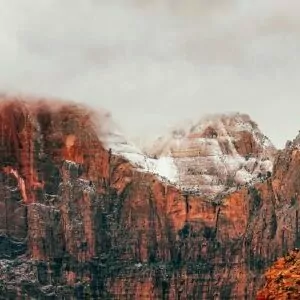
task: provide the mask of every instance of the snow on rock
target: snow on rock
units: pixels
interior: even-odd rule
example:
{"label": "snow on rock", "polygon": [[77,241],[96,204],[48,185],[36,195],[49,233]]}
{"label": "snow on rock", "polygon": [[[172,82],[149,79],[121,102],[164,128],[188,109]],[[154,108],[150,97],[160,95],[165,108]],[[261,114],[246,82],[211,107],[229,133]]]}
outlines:
{"label": "snow on rock", "polygon": [[174,183],[178,181],[178,172],[177,168],[174,163],[174,161],[172,157],[162,157],[156,160],[148,158],[149,163],[153,162],[153,168],[154,172],[162,177],[165,177],[172,182],[174,182]]}
{"label": "snow on rock", "polygon": [[268,160],[264,160],[266,161],[261,162],[260,166],[260,170],[264,173],[268,172],[272,172],[273,166],[273,165],[272,161]]}
{"label": "snow on rock", "polygon": [[235,179],[234,177],[236,183],[239,184],[243,185],[247,183],[252,182],[250,181],[254,178],[253,177],[248,171],[243,168],[239,170],[238,170],[235,175]]}
{"label": "snow on rock", "polygon": [[256,123],[252,121],[248,115],[234,113],[232,114],[208,116],[188,128],[184,127],[173,130],[165,136],[158,139],[151,148],[146,149],[146,153],[162,158],[172,156],[178,169],[178,184],[185,189],[196,190],[207,196],[215,196],[216,194],[231,188],[257,181],[260,176],[272,171],[273,165],[273,155],[277,152],[275,148],[267,137],[261,133]]}
{"label": "snow on rock", "polygon": [[[212,198],[223,192],[239,186],[255,182],[268,172],[272,172],[273,164],[272,159],[276,150],[267,137],[262,134],[255,122],[254,123],[247,114],[233,114],[209,116],[194,124],[173,129],[167,134],[157,139],[151,146],[143,150],[126,140],[120,130],[114,126],[107,125],[101,133],[101,138],[106,148],[111,150],[113,154],[120,155],[126,159],[140,171],[153,173],[163,180],[174,184],[188,191],[197,193]],[[156,159],[150,157],[158,157]]]}
{"label": "snow on rock", "polygon": [[116,132],[111,133],[106,136],[105,143],[107,149],[111,149],[112,153],[118,155],[122,156],[128,160],[141,171],[148,172],[152,173],[158,176],[162,179],[164,179],[173,183],[177,183],[178,179],[178,171],[176,166],[172,157],[162,157],[158,159],[154,159],[149,157],[145,154],[133,144],[127,142],[120,132],[114,131]]}

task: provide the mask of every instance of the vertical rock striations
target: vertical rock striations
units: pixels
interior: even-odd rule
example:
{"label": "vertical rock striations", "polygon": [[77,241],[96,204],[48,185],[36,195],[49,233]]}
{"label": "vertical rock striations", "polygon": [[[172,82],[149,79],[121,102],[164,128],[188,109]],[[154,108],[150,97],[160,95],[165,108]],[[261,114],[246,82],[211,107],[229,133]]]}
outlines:
{"label": "vertical rock striations", "polygon": [[[297,216],[299,209],[299,196],[298,171],[300,164],[300,151],[294,147],[280,151],[276,158],[273,176],[250,187],[245,186],[214,201],[187,191],[182,191],[175,186],[148,172],[143,172],[122,156],[114,154],[103,146],[108,133],[105,123],[105,114],[96,118],[89,110],[76,104],[41,101],[27,101],[12,99],[2,99],[0,110],[0,150],[0,299],[15,299],[31,298],[40,299],[252,299],[263,282],[262,272],[278,257],[299,243]],[[239,145],[239,149],[247,148],[248,143]]]}

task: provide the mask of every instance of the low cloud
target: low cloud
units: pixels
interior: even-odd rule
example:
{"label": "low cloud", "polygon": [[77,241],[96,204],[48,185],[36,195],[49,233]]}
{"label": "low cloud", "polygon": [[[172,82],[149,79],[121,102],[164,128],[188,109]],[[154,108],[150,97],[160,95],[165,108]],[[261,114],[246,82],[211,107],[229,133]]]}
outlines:
{"label": "low cloud", "polygon": [[230,0],[199,1],[155,0],[151,1],[123,0],[77,0],[51,0],[37,1],[1,0],[0,5],[0,44],[1,48],[0,65],[0,88],[4,91],[24,92],[77,100],[88,104],[96,108],[103,107],[111,111],[114,118],[131,138],[139,136],[152,138],[185,119],[196,119],[207,113],[237,111],[248,113],[277,146],[283,146],[286,139],[294,137],[300,126],[298,115],[300,108],[298,97],[299,92],[300,48],[300,1],[264,0],[260,1]]}

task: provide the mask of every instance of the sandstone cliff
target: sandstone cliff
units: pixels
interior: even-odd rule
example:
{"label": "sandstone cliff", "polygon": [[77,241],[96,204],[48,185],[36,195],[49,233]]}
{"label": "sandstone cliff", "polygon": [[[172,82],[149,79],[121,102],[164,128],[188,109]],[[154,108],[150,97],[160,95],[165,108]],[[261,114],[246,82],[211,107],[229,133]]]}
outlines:
{"label": "sandstone cliff", "polygon": [[[165,180],[161,171],[164,160],[145,159],[117,135],[113,136],[107,129],[107,115],[96,117],[90,110],[73,103],[56,103],[44,101],[28,101],[2,98],[0,110],[0,161],[0,299],[208,299],[254,299],[258,288],[263,284],[263,272],[280,255],[299,244],[298,221],[300,179],[300,151],[293,146],[279,152],[276,157],[272,176],[252,186],[243,187],[215,201],[188,191],[183,191],[169,180]],[[174,175],[173,168],[168,164],[167,173]],[[123,150],[128,149],[125,155],[119,155]],[[157,175],[148,171],[153,169]]]}

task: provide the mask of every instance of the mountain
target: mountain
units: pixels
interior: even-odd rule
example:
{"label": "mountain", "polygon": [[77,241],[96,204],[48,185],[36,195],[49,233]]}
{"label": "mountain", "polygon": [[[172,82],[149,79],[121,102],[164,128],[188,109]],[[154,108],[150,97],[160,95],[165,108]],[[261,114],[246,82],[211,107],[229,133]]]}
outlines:
{"label": "mountain", "polygon": [[255,183],[272,171],[273,163],[273,159],[276,152],[275,148],[268,138],[260,131],[256,123],[252,121],[248,115],[236,113],[227,114],[207,116],[198,122],[187,127],[177,128],[173,130],[165,136],[156,140],[152,146],[145,150],[150,156],[159,158],[169,156],[173,157],[174,163],[178,171],[178,175],[177,182],[181,188],[192,190],[206,197],[213,198],[223,192],[232,192],[242,185]]}
{"label": "mountain", "polygon": [[[289,143],[286,148],[275,153],[272,174],[261,178],[259,182],[235,188],[231,193],[222,194],[217,201],[193,191],[182,189],[176,178],[176,158],[159,155],[157,159],[149,157],[124,139],[107,113],[98,113],[80,104],[57,101],[8,97],[2,96],[0,106],[0,299],[182,299],[254,299],[258,290],[264,283],[264,272],[276,259],[300,244],[298,220],[300,183],[300,152],[297,140]],[[241,157],[252,151],[260,159],[268,150],[236,150]],[[234,149],[248,149],[247,138],[244,144],[236,137]],[[237,137],[246,134],[238,132]]]}

